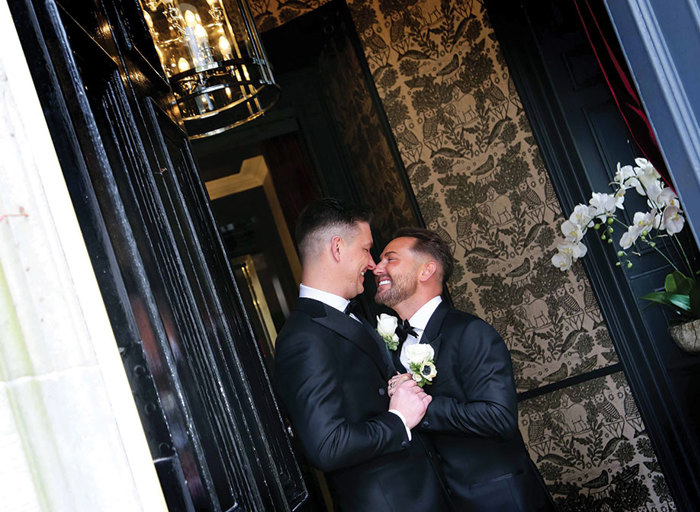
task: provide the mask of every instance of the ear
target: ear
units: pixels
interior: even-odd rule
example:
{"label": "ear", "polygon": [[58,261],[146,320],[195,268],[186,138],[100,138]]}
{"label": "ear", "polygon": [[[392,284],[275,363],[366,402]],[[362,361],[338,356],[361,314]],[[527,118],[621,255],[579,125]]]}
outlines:
{"label": "ear", "polygon": [[336,262],[340,262],[340,258],[341,248],[344,244],[342,237],[337,235],[332,237],[331,242],[331,256]]}
{"label": "ear", "polygon": [[436,274],[437,270],[437,265],[434,261],[430,261],[422,265],[422,268],[419,274],[419,281],[424,282],[428,281],[432,276]]}

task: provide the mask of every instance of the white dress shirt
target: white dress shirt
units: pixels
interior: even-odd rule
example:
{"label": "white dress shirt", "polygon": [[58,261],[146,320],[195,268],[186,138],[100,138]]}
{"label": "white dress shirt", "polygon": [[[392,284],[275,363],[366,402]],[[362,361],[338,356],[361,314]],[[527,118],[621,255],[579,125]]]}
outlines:
{"label": "white dress shirt", "polygon": [[[300,284],[299,298],[308,298],[317,300],[343,313],[344,313],[350,300],[340,296],[311,287]],[[410,430],[407,425],[406,420],[402,413],[400,411],[393,409],[389,409],[390,412],[398,416],[401,420],[406,430],[409,441],[413,438],[412,437]],[[360,320],[353,314],[349,315],[359,322]]]}
{"label": "white dress shirt", "polygon": [[400,361],[408,372],[410,367],[405,351],[405,347],[419,343],[425,329],[430,319],[442,300],[441,296],[439,295],[431,299],[418,309],[409,320],[409,322],[416,334],[416,336],[409,334],[402,345],[400,356]]}

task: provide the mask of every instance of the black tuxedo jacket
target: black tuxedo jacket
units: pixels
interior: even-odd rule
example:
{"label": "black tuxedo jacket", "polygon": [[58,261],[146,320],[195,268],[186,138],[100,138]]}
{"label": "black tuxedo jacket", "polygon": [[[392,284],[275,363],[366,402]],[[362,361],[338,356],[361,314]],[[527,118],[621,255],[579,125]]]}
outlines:
{"label": "black tuxedo jacket", "polygon": [[432,315],[421,338],[421,343],[429,343],[434,349],[437,374],[432,383],[423,388],[434,397],[419,428],[430,434],[455,508],[459,511],[483,511],[514,512],[554,510],[550,497],[538,472],[527,452],[518,428],[517,415],[517,400],[510,357],[505,344],[496,331],[487,323],[475,316],[452,309],[442,302]]}
{"label": "black tuxedo jacket", "polygon": [[395,414],[388,412],[387,380],[393,371],[393,364],[382,340],[366,322],[362,323],[316,300],[302,297],[276,340],[275,387],[310,462],[326,474],[337,510],[378,512],[387,511],[442,511],[447,509],[439,481],[418,433],[409,443],[403,423]]}

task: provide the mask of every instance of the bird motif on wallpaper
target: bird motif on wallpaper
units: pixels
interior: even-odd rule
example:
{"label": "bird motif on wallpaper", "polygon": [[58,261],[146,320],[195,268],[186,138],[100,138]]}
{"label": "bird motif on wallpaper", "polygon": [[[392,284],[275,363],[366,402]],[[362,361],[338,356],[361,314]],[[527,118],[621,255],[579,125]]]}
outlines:
{"label": "bird motif on wallpaper", "polygon": [[508,272],[506,273],[506,277],[511,278],[511,282],[513,283],[517,281],[520,282],[526,281],[529,274],[531,270],[531,262],[529,257],[525,257],[522,263]]}
{"label": "bird motif on wallpaper", "polygon": [[496,122],[492,128],[488,138],[486,142],[487,142],[487,147],[490,147],[496,140],[500,135],[506,123],[509,119],[508,117],[504,117],[506,118],[500,119]]}
{"label": "bird motif on wallpaper", "polygon": [[400,55],[404,54],[408,48],[409,38],[404,37],[406,24],[404,17],[401,13],[395,11],[391,15],[391,24],[389,32],[390,38],[390,46]]}
{"label": "bird motif on wallpaper", "polygon": [[624,386],[625,395],[623,401],[623,405],[626,421],[635,431],[635,437],[645,429],[635,400],[628,385]]}
{"label": "bird motif on wallpaper", "polygon": [[540,456],[543,456],[550,452],[551,440],[546,434],[544,418],[543,413],[534,411],[526,414],[528,421],[527,434],[528,438],[527,440],[529,448]]}
{"label": "bird motif on wallpaper", "polygon": [[624,420],[620,413],[612,402],[606,398],[604,392],[600,392],[595,395],[596,412],[602,417],[602,425],[606,431],[615,437],[621,437],[624,424]]}
{"label": "bird motif on wallpaper", "polygon": [[546,208],[552,212],[556,217],[562,214],[561,208],[554,188],[550,179],[546,179],[544,188],[545,194],[545,202]]}
{"label": "bird motif on wallpaper", "polygon": [[377,67],[379,67],[387,64],[388,56],[390,51],[389,47],[381,36],[375,32],[373,27],[369,27],[364,31],[362,39],[364,40],[368,60]]}
{"label": "bird motif on wallpaper", "polygon": [[526,180],[518,184],[518,191],[519,195],[526,207],[525,216],[534,222],[540,222],[544,217],[544,202],[536,191],[532,189]]}
{"label": "bird motif on wallpaper", "polygon": [[435,109],[429,109],[423,113],[423,124],[422,129],[423,141],[427,147],[431,149],[434,152],[441,148],[442,144],[442,138],[439,129],[439,120]]}
{"label": "bird motif on wallpaper", "polygon": [[585,283],[584,286],[584,309],[586,316],[592,320],[595,324],[601,320],[599,312],[599,306],[596,298],[592,288],[589,284]]}
{"label": "bird motif on wallpaper", "polygon": [[583,322],[584,313],[580,305],[577,301],[564,287],[559,287],[556,292],[557,305],[562,309],[564,316],[564,320],[565,324],[574,329],[581,329]]}
{"label": "bird motif on wallpaper", "polygon": [[457,209],[456,237],[457,243],[466,251],[474,247],[477,237],[473,230],[471,229],[472,223],[465,207],[461,206]]}
{"label": "bird motif on wallpaper", "polygon": [[610,483],[609,476],[607,470],[603,469],[599,475],[592,479],[588,481],[583,483],[582,486],[588,489],[591,494],[598,494],[604,492]]}
{"label": "bird motif on wallpaper", "polygon": [[454,240],[451,236],[449,232],[442,227],[437,220],[429,222],[428,228],[438,234],[442,239],[448,243],[450,249],[450,253],[454,255],[456,244]]}
{"label": "bird motif on wallpaper", "polygon": [[396,137],[397,143],[401,145],[403,149],[403,153],[407,156],[409,161],[414,162],[420,157],[423,145],[414,132],[409,129],[404,123],[397,125],[396,132]]}
{"label": "bird motif on wallpaper", "polygon": [[543,379],[551,383],[558,382],[568,377],[569,371],[567,364],[564,361],[557,370],[543,377]]}
{"label": "bird motif on wallpaper", "polygon": [[490,78],[486,78],[486,79],[483,83],[482,89],[484,93],[486,99],[490,101],[493,107],[497,107],[503,104],[507,99],[505,95],[501,89]]}
{"label": "bird motif on wallpaper", "polygon": [[479,177],[483,176],[487,174],[495,168],[494,158],[493,154],[489,154],[486,160],[472,171],[471,171],[470,175]]}
{"label": "bird motif on wallpaper", "polygon": [[454,54],[452,58],[449,63],[439,70],[437,71],[436,76],[444,77],[451,74],[458,69],[459,65],[459,58],[457,54]]}

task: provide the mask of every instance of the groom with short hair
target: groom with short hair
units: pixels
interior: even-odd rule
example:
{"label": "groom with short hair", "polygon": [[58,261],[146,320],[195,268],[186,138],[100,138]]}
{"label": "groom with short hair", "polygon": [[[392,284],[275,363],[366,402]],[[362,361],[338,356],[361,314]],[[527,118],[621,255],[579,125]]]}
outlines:
{"label": "groom with short hair", "polygon": [[296,237],[303,268],[300,296],[296,308],[285,324],[276,341],[275,387],[310,463],[326,472],[337,511],[441,512],[448,509],[440,485],[419,434],[409,431],[422,419],[431,398],[411,380],[392,390],[392,398],[387,394],[387,381],[394,372],[394,366],[383,340],[366,321],[346,311],[351,299],[363,292],[364,273],[375,268],[371,254],[372,240],[367,212],[348,207],[333,199],[322,199],[307,206],[298,220]]}
{"label": "groom with short hair", "polygon": [[[455,510],[464,511],[532,512],[554,510],[554,506],[541,478],[527,452],[518,428],[516,393],[508,349],[498,333],[487,323],[475,316],[450,308],[441,298],[443,287],[453,269],[453,259],[448,244],[432,231],[419,228],[405,228],[396,232],[395,237],[385,248],[374,271],[377,284],[376,302],[391,307],[407,323],[401,326],[406,338],[396,351],[396,365],[407,371],[410,367],[408,354],[417,350],[406,348],[416,344],[429,344],[433,349],[433,362],[437,373],[428,365],[423,365],[433,382],[424,388],[433,398],[419,426],[422,432],[429,433],[438,455]],[[389,382],[389,393],[411,378],[410,374],[396,375]]]}

